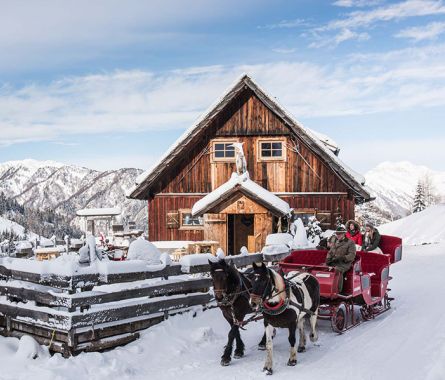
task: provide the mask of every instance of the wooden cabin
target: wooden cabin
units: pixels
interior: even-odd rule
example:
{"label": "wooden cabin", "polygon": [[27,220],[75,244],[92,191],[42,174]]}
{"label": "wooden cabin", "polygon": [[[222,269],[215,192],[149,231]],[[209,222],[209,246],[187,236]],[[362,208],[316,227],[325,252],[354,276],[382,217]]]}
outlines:
{"label": "wooden cabin", "polygon": [[[364,179],[350,169],[339,160],[337,147],[294,120],[276,100],[268,95],[248,76],[244,75],[218,100],[214,106],[173,145],[153,168],[141,175],[129,193],[130,198],[148,200],[148,232],[150,241],[179,240],[209,240],[218,241],[223,250],[230,254],[238,253],[242,246],[248,247],[249,251],[257,251],[263,246],[267,235],[285,227],[286,220],[285,207],[275,207],[280,201],[286,203],[303,220],[315,214],[325,228],[332,228],[339,216],[345,221],[354,217],[354,204],[371,200],[371,196],[364,186]],[[243,143],[250,186],[245,185],[235,178],[231,184],[232,174],[236,172],[234,148],[230,145],[237,142]],[[198,214],[192,212],[194,205],[205,197],[208,201]]]}

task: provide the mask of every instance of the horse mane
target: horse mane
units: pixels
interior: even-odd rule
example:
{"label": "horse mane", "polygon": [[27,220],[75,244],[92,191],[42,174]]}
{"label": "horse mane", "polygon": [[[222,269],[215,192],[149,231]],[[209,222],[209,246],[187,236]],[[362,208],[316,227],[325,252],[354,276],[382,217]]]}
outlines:
{"label": "horse mane", "polygon": [[271,276],[275,287],[277,291],[278,295],[280,299],[285,300],[286,298],[286,293],[285,288],[286,286],[283,277],[278,273],[274,270],[270,268],[268,268],[269,272]]}

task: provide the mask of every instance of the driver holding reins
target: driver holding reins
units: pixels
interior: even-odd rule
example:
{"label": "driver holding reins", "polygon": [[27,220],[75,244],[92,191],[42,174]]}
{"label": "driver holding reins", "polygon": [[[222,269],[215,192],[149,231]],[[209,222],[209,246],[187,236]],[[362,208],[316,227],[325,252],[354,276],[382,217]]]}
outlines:
{"label": "driver holding reins", "polygon": [[339,272],[340,272],[338,285],[339,287],[338,291],[341,292],[343,288],[343,281],[344,273],[350,269],[353,262],[356,256],[356,248],[354,242],[346,237],[346,229],[342,226],[336,229],[335,233],[336,239],[329,251],[326,258],[326,265],[333,267]]}

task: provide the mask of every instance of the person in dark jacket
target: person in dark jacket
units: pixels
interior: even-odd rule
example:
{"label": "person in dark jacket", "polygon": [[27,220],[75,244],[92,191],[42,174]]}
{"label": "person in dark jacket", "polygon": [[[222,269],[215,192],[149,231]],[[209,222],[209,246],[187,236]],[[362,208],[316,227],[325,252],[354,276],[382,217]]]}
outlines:
{"label": "person in dark jacket", "polygon": [[363,251],[379,253],[383,253],[379,247],[381,236],[379,232],[371,223],[367,223],[365,229],[365,233],[363,241],[362,248]]}
{"label": "person in dark jacket", "polygon": [[346,237],[351,240],[357,245],[361,247],[363,243],[362,236],[359,225],[357,222],[353,220],[349,220],[346,224],[346,230],[347,228]]}
{"label": "person in dark jacket", "polygon": [[356,256],[356,248],[354,242],[351,240],[346,238],[346,229],[343,227],[338,227],[335,232],[336,240],[330,249],[327,255],[326,260],[326,265],[333,267],[340,273],[339,278],[339,292],[341,292],[343,288],[343,281],[344,273],[350,269],[353,262]]}

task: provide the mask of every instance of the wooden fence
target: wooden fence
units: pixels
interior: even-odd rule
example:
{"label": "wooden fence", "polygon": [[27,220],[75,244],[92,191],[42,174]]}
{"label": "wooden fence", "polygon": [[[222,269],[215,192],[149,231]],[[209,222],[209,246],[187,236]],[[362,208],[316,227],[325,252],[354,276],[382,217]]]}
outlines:
{"label": "wooden fence", "polygon": [[[42,274],[9,269],[0,264],[0,335],[18,337],[27,334],[33,336],[39,343],[49,346],[51,351],[61,353],[67,357],[83,351],[98,351],[128,343],[140,337],[138,331],[158,323],[172,315],[193,309],[198,306],[208,306],[212,299],[209,289],[211,285],[211,278],[204,274],[210,270],[208,264],[183,267],[179,264],[171,264],[160,270],[152,271],[148,270],[123,273],[111,273],[104,276],[100,273],[66,276],[48,273]],[[246,267],[254,262],[269,261],[279,261],[290,252],[269,255],[254,254],[225,258],[233,261],[237,267]]]}

